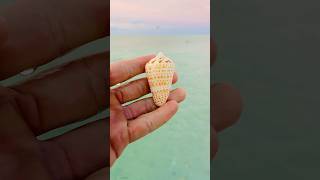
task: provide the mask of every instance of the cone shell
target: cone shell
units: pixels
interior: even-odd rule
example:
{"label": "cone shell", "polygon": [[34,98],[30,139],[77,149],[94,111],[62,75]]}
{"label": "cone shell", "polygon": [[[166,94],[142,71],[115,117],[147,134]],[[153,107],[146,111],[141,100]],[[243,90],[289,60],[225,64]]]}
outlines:
{"label": "cone shell", "polygon": [[175,71],[175,65],[173,61],[167,57],[162,53],[159,53],[156,57],[152,59],[146,64],[145,68],[150,89],[153,95],[153,99],[154,103],[158,106],[165,104],[169,96],[172,83],[173,76]]}

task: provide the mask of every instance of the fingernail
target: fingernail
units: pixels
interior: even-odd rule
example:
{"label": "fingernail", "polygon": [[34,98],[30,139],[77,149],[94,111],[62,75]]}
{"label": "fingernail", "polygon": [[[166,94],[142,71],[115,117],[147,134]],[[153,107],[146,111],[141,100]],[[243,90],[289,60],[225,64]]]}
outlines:
{"label": "fingernail", "polygon": [[0,16],[0,45],[1,45],[6,41],[8,32],[7,33],[6,21],[4,17]]}

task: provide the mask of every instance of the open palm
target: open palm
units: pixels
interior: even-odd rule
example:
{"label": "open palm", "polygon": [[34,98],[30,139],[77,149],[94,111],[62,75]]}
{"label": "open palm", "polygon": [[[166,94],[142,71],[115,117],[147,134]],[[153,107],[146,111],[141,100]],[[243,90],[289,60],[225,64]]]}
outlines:
{"label": "open palm", "polygon": [[[152,98],[147,98],[136,101],[128,105],[122,105],[150,93],[148,83],[146,78],[141,78],[112,89],[110,93],[110,167],[114,163],[128,144],[148,134],[158,128],[171,118],[178,110],[178,103],[184,100],[186,94],[184,90],[180,88],[173,90],[170,95],[166,104],[158,108],[153,102]],[[132,60],[122,61],[111,64],[110,69],[110,86],[113,86],[123,82],[137,75],[144,73],[144,67],[147,62],[155,56],[151,55],[137,58]],[[177,75],[175,73],[173,80],[174,84],[177,80]]]}
{"label": "open palm", "polygon": [[[55,68],[31,80],[8,87],[0,87],[0,179],[32,179],[36,180],[59,179],[92,179],[97,177],[97,172],[103,172],[101,179],[107,179],[107,156],[106,152],[107,146],[107,120],[103,119],[93,122],[59,136],[46,140],[38,140],[37,136],[48,131],[89,117],[99,112],[107,107],[107,94],[106,87],[107,81],[106,72],[109,54],[105,52],[77,59],[72,63]],[[21,0],[8,2],[0,7],[0,81],[17,74],[25,69],[34,68],[44,65],[85,44],[110,35],[109,34],[108,22],[109,16],[109,3],[104,0],[66,0],[62,1],[46,0]]]}

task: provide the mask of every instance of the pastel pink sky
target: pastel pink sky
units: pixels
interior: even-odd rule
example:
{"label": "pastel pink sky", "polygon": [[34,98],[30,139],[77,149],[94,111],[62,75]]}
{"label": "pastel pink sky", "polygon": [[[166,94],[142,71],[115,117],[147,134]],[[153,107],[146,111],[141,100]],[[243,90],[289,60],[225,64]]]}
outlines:
{"label": "pastel pink sky", "polygon": [[193,28],[196,26],[208,26],[210,22],[210,0],[111,0],[110,4],[111,6],[111,28],[134,29],[145,29],[154,26],[168,27],[173,26],[188,27],[188,26]]}

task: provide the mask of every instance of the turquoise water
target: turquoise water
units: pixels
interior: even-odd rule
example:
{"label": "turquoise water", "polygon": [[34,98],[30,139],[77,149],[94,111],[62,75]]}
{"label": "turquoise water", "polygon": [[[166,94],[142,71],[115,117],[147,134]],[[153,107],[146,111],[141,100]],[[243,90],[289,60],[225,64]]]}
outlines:
{"label": "turquoise water", "polygon": [[111,36],[111,61],[131,58],[161,51],[174,60],[179,77],[179,82],[173,87],[182,87],[186,89],[188,95],[185,101],[181,104],[178,112],[169,122],[155,132],[136,142],[129,145],[120,158],[111,169],[111,179],[116,180],[206,180],[210,178],[210,163],[209,159],[210,139],[210,94],[209,89],[210,83],[209,40],[209,36],[135,36]]}

